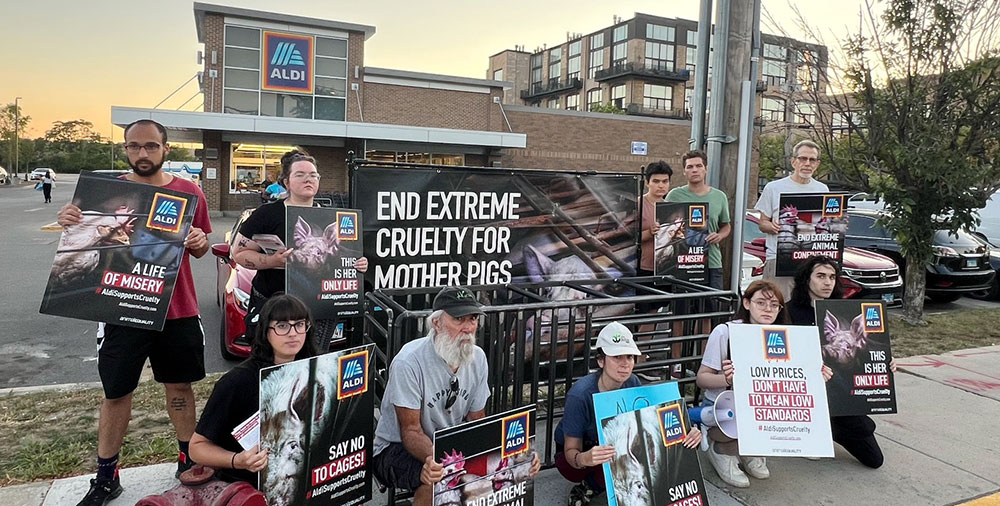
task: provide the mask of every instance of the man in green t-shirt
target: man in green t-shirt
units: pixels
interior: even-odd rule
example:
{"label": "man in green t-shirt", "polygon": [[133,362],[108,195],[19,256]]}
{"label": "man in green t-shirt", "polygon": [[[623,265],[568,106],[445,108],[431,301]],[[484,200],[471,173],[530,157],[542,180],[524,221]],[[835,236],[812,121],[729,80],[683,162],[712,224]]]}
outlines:
{"label": "man in green t-shirt", "polygon": [[687,152],[682,156],[683,172],[687,180],[687,185],[671,189],[666,198],[666,202],[691,203],[708,203],[708,216],[709,234],[706,240],[709,245],[708,250],[708,276],[709,286],[718,289],[723,289],[723,269],[721,253],[719,243],[727,238],[731,232],[731,221],[727,196],[721,191],[708,185],[706,180],[707,172],[707,158],[704,152],[696,150]]}

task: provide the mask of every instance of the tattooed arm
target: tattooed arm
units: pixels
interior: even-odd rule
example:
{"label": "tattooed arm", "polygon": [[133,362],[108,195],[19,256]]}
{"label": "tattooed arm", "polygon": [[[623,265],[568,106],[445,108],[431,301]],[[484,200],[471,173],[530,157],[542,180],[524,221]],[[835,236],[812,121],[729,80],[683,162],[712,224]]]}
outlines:
{"label": "tattooed arm", "polygon": [[238,232],[234,244],[234,250],[231,256],[237,263],[246,268],[258,270],[276,268],[284,266],[286,258],[291,254],[292,250],[288,249],[269,255],[265,254],[260,246],[252,240],[247,238]]}

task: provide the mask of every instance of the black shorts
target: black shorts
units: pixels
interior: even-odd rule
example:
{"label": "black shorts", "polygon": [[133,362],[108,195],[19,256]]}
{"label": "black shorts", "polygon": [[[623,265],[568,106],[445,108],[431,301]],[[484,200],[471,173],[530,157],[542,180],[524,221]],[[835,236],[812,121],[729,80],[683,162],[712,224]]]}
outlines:
{"label": "black shorts", "polygon": [[420,476],[423,467],[423,463],[414,458],[405,448],[402,443],[391,443],[373,458],[373,466],[372,471],[377,479],[385,485],[414,491],[422,484]]}
{"label": "black shorts", "polygon": [[167,320],[162,331],[135,328],[109,324],[104,325],[104,337],[98,349],[98,368],[106,399],[118,399],[131,393],[137,386],[145,360],[149,357],[155,380],[160,383],[191,383],[205,378],[204,353],[204,334],[199,315],[191,317]]}

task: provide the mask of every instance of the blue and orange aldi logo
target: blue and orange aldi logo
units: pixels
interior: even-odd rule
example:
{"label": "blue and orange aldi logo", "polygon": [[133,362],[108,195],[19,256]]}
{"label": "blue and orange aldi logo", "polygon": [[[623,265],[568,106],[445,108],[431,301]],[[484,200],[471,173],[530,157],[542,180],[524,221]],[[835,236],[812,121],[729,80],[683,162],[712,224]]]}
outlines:
{"label": "blue and orange aldi logo", "polygon": [[843,216],[844,195],[824,195],[822,217],[827,218],[838,218]]}
{"label": "blue and orange aldi logo", "polygon": [[881,333],[885,331],[885,323],[882,303],[862,303],[861,306],[864,317],[864,330],[869,333]]}
{"label": "blue and orange aldi logo", "polygon": [[789,361],[790,355],[787,337],[787,328],[763,328],[763,335],[765,350],[765,359],[773,361]]}
{"label": "blue and orange aldi logo", "polygon": [[338,360],[338,387],[337,396],[338,400],[365,393],[368,389],[368,376],[367,371],[369,355],[368,350],[341,356]]}
{"label": "blue and orange aldi logo", "polygon": [[155,193],[146,224],[146,229],[159,230],[171,233],[178,233],[181,228],[184,214],[188,199],[161,193]]}
{"label": "blue and orange aldi logo", "polygon": [[343,241],[354,241],[358,240],[358,212],[353,212],[337,211],[336,216],[338,227],[338,238]]}
{"label": "blue and orange aldi logo", "polygon": [[311,94],[313,90],[313,62],[314,40],[312,36],[297,35],[268,31],[264,31],[263,35],[262,70],[262,77],[261,89]]}
{"label": "blue and orange aldi logo", "polygon": [[706,223],[705,218],[706,210],[704,205],[693,205],[689,207],[689,227],[694,228],[700,228],[704,227]]}
{"label": "blue and orange aldi logo", "polygon": [[506,458],[512,456],[528,451],[530,446],[529,439],[529,411],[520,413],[504,418],[501,426],[503,443],[501,448],[502,458]]}
{"label": "blue and orange aldi logo", "polygon": [[669,447],[683,442],[686,435],[683,427],[681,408],[679,404],[674,403],[657,409],[657,416],[660,428],[664,446]]}

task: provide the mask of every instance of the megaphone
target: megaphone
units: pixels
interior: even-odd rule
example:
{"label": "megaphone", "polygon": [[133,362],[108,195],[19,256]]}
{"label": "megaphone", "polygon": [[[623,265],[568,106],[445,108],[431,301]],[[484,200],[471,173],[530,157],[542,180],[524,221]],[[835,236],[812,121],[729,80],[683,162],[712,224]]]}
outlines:
{"label": "megaphone", "polygon": [[692,423],[699,423],[706,426],[712,426],[717,427],[728,437],[734,439],[738,438],[737,424],[735,418],[735,406],[734,393],[730,390],[726,390],[717,397],[714,405],[694,408],[689,409],[689,418]]}

